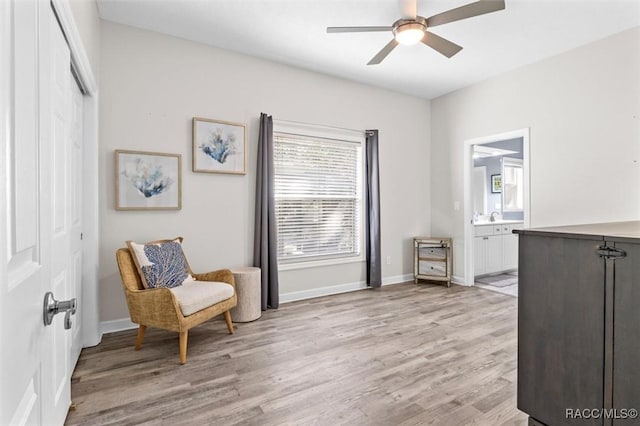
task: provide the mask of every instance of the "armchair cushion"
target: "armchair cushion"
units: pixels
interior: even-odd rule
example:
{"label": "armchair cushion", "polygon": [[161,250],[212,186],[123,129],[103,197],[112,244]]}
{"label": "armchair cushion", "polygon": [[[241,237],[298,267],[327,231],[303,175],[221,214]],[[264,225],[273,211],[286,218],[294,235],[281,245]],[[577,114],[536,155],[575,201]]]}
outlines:
{"label": "armchair cushion", "polygon": [[172,240],[161,240],[141,244],[131,241],[127,241],[127,245],[133,255],[134,261],[140,275],[144,288],[159,288],[161,287],[172,288],[194,280],[190,273],[189,267],[183,253],[181,244],[182,238],[178,237]]}
{"label": "armchair cushion", "polygon": [[233,297],[234,293],[234,287],[229,284],[221,282],[196,281],[187,282],[180,286],[174,287],[170,289],[178,302],[182,315],[186,317],[208,307]]}

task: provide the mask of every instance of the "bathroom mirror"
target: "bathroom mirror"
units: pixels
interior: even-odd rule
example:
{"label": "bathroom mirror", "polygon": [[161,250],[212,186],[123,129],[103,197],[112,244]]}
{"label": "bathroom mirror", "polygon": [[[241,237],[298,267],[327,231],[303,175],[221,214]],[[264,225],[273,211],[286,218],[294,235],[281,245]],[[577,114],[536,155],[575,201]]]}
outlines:
{"label": "bathroom mirror", "polygon": [[479,215],[487,215],[488,208],[487,205],[487,166],[477,166],[473,168],[473,211]]}

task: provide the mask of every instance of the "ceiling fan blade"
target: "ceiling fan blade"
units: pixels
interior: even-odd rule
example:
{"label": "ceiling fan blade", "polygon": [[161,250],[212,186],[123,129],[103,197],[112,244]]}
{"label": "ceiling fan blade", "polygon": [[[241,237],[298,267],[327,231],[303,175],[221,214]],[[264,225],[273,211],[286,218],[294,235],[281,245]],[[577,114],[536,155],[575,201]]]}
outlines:
{"label": "ceiling fan blade", "polygon": [[427,27],[432,27],[456,21],[505,9],[505,0],[481,0],[457,8],[446,11],[428,18],[427,19]]}
{"label": "ceiling fan blade", "polygon": [[359,32],[370,32],[389,31],[393,30],[391,26],[362,26],[360,27],[327,27],[327,33],[338,33]]}
{"label": "ceiling fan blade", "polygon": [[448,58],[452,57],[462,49],[462,47],[433,33],[427,31],[422,39],[422,43],[432,48]]}
{"label": "ceiling fan blade", "polygon": [[417,15],[417,0],[400,0],[400,13],[403,19],[415,19]]}
{"label": "ceiling fan blade", "polygon": [[368,65],[375,65],[381,63],[388,55],[398,44],[398,43],[394,38],[373,57],[367,64]]}

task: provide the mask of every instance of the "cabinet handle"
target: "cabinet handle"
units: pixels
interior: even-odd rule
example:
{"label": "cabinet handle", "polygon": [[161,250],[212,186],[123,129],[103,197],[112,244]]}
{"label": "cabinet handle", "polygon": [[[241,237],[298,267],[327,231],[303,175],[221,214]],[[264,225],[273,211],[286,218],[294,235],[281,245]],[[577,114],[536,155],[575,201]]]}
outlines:
{"label": "cabinet handle", "polygon": [[617,259],[626,257],[627,253],[623,250],[604,245],[598,247],[597,253],[601,258],[610,259],[616,260]]}
{"label": "cabinet handle", "polygon": [[483,240],[488,240],[488,237],[484,236],[486,237],[483,237]]}

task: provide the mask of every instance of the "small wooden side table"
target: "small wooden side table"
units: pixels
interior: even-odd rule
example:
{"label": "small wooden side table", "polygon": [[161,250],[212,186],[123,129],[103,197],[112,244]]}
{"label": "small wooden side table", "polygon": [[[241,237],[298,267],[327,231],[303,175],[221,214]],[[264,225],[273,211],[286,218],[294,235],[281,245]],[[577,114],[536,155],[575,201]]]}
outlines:
{"label": "small wooden side table", "polygon": [[241,267],[230,269],[234,276],[236,292],[237,292],[237,306],[231,309],[231,313],[232,321],[241,323],[254,321],[261,317],[261,272],[260,268],[254,267]]}
{"label": "small wooden side table", "polygon": [[426,237],[416,237],[414,240],[414,283],[418,283],[419,280],[437,281],[445,281],[450,288],[452,273],[452,242],[451,238]]}

